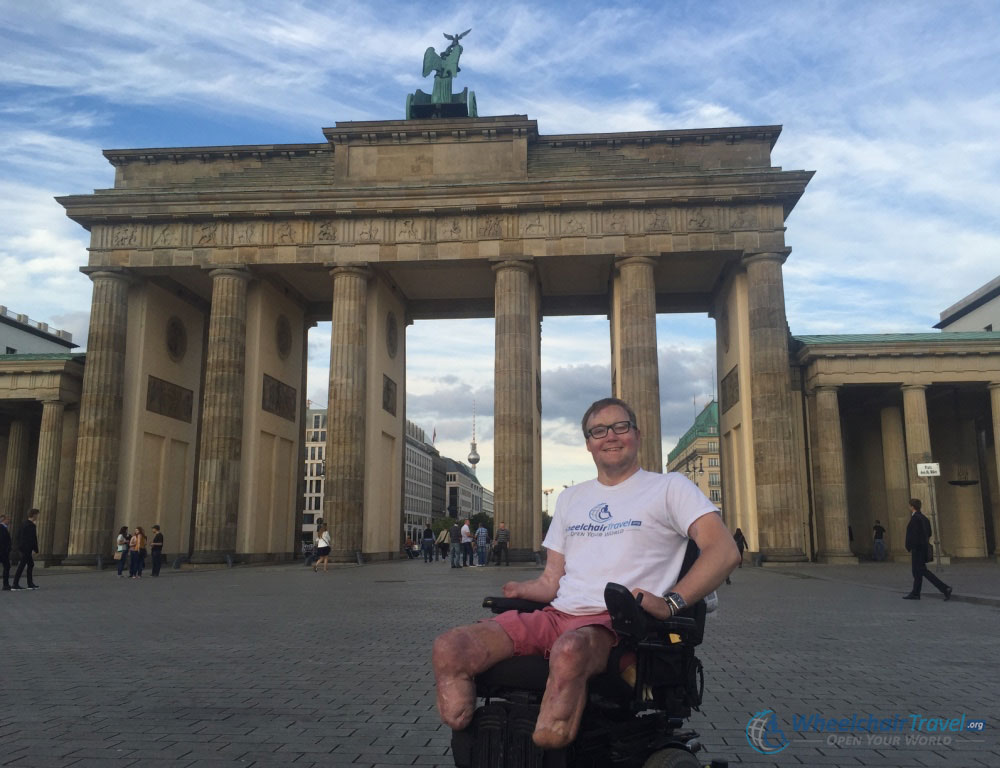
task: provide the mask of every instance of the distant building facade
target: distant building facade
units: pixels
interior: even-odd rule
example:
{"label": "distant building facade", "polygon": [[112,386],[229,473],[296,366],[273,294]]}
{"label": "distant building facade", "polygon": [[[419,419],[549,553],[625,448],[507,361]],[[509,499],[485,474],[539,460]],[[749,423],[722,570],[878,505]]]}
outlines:
{"label": "distant building facade", "polygon": [[[439,453],[427,441],[425,431],[407,419],[406,426],[406,435],[404,477],[404,507],[403,516],[404,536],[417,541],[421,538],[423,530],[430,525],[434,514],[433,500],[434,468],[434,457]],[[438,515],[443,511],[439,506]]]}
{"label": "distant building facade", "polygon": [[724,520],[722,473],[720,457],[719,422],[718,403],[714,399],[697,416],[694,423],[681,438],[675,448],[668,454],[667,471],[684,473],[722,511]]}
{"label": "distant building facade", "polygon": [[313,543],[318,519],[322,517],[322,507],[325,478],[325,457],[327,414],[326,409],[317,409],[307,408],[305,440],[304,491],[302,502],[302,542],[309,544]]}
{"label": "distant building facade", "polygon": [[940,313],[940,321],[934,327],[945,331],[954,332],[1000,331],[1000,275],[993,280]]}
{"label": "distant building facade", "polygon": [[5,306],[0,305],[0,354],[10,355],[21,354],[50,354],[67,353],[78,346],[72,342],[72,334],[67,331],[51,328],[47,323],[34,321],[26,315],[13,312]]}

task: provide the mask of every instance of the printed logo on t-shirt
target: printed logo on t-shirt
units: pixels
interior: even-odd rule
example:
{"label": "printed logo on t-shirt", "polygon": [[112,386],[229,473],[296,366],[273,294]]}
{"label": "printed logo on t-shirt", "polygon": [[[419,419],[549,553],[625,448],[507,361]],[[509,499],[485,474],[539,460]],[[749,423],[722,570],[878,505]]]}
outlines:
{"label": "printed logo on t-shirt", "polygon": [[596,505],[589,511],[588,516],[592,522],[567,526],[565,532],[567,536],[603,537],[617,535],[629,529],[639,527],[643,524],[641,520],[628,519],[620,522],[615,522],[608,504],[603,502]]}

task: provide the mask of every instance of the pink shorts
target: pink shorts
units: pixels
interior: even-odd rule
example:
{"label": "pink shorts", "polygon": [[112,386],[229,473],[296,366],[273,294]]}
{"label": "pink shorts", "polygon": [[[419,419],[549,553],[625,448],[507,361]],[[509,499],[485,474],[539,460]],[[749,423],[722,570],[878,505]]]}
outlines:
{"label": "pink shorts", "polygon": [[605,628],[612,634],[614,641],[613,645],[617,645],[617,636],[612,627],[610,616],[607,611],[598,614],[578,616],[564,613],[548,606],[541,610],[530,612],[507,611],[491,619],[484,619],[484,621],[497,621],[514,643],[514,656],[531,655],[542,655],[547,658],[555,641],[564,633],[588,626],[597,626]]}

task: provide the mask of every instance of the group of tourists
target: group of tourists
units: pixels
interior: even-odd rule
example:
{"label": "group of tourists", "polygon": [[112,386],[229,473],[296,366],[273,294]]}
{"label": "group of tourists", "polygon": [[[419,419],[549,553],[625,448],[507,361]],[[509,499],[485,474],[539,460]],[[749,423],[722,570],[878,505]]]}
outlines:
{"label": "group of tourists", "polygon": [[122,578],[124,569],[128,564],[129,578],[134,579],[141,578],[145,566],[147,555],[151,556],[151,573],[152,577],[158,577],[161,569],[164,539],[160,525],[152,525],[153,537],[150,542],[143,528],[138,526],[130,533],[129,527],[126,525],[121,527],[116,538],[115,545],[114,559],[118,562],[117,575]]}
{"label": "group of tourists", "polygon": [[[10,520],[7,515],[0,515],[0,563],[2,570],[3,591],[35,590],[39,589],[33,578],[34,561],[33,555],[39,552],[36,523],[39,513],[39,509],[30,509],[25,521],[18,532],[16,543],[20,556],[20,560],[14,576],[13,585],[10,584],[10,555],[14,542],[9,529]],[[26,572],[27,586],[23,587],[19,584],[21,576]]]}

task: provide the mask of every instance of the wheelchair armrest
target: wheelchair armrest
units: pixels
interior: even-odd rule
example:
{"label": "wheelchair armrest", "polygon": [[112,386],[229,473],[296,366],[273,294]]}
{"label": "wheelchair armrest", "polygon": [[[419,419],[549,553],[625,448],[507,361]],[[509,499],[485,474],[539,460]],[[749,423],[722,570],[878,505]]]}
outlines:
{"label": "wheelchair armrest", "polygon": [[694,618],[675,616],[668,619],[659,620],[641,608],[641,604],[625,586],[610,582],[606,586],[604,596],[612,621],[613,629],[618,633],[640,641],[652,635],[663,637],[672,632],[686,639],[697,636],[698,623]]}
{"label": "wheelchair armrest", "polygon": [[499,614],[507,611],[514,610],[521,612],[531,612],[545,608],[549,604],[525,599],[500,597],[486,597],[483,601],[482,606],[489,609],[495,614]]}

